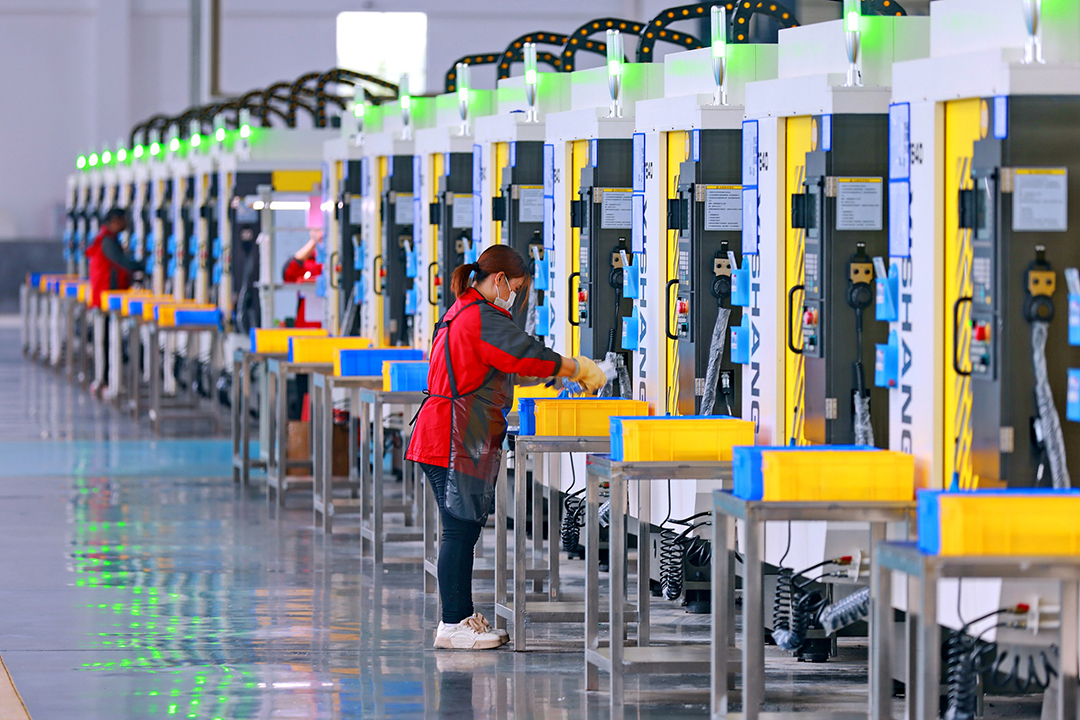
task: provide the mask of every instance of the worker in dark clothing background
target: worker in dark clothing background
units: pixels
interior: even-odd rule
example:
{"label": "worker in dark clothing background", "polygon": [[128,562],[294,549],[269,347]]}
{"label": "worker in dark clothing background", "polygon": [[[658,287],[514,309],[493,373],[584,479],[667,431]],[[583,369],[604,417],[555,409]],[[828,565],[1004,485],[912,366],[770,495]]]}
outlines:
{"label": "worker in dark clothing background", "polygon": [[[127,222],[126,211],[117,207],[108,211],[101,223],[99,232],[86,250],[93,307],[100,308],[102,293],[109,290],[121,290],[130,288],[133,282],[142,281],[143,265],[125,252],[119,240],[119,234],[127,230]],[[109,323],[106,321],[104,337],[105,355],[105,372],[104,377],[108,378],[109,366]],[[92,391],[99,394],[103,388],[93,385]]]}

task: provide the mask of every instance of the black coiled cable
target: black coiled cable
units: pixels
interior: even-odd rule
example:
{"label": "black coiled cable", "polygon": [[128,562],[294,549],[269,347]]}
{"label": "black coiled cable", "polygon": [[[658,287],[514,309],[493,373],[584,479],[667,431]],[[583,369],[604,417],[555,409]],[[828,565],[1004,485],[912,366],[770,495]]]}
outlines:
{"label": "black coiled cable", "polygon": [[582,496],[585,491],[584,488],[576,492],[566,495],[564,502],[564,511],[561,528],[561,546],[563,551],[569,553],[578,553],[581,546],[580,541],[580,532],[584,525],[584,519],[586,507],[586,502]]}
{"label": "black coiled cable", "polygon": [[[684,563],[688,558],[695,565],[699,567],[706,565],[711,559],[711,543],[690,533],[702,527],[710,525],[708,521],[694,524],[693,521],[702,517],[711,517],[711,513],[703,512],[682,520],[674,520],[666,519],[660,530],[659,571],[662,594],[665,599],[673,601],[682,596],[684,583]],[[665,526],[668,521],[687,526],[680,534],[674,529]]]}
{"label": "black coiled cable", "polygon": [[[969,631],[972,625],[999,614],[1016,612],[1011,607],[989,613],[966,624],[956,633],[945,641],[947,708],[945,715],[947,720],[974,720],[977,713],[979,676],[989,673],[997,685],[1014,687],[1020,693],[1045,691],[1058,673],[1044,649],[1037,652],[1043,667],[1043,678],[1039,678],[1035,652],[1027,653],[1027,672],[1024,680],[1020,678],[1022,655],[999,650],[998,644],[981,640],[983,635],[993,629],[1007,627],[1008,623],[998,623],[990,626],[977,636],[970,635]],[[1011,657],[1012,665],[1008,673],[1001,672]],[[1056,654],[1057,648],[1053,646],[1052,651]]]}
{"label": "black coiled cable", "polygon": [[818,615],[827,602],[818,591],[807,591],[806,587],[819,578],[808,579],[800,583],[797,577],[823,566],[837,563],[836,559],[828,559],[797,573],[790,568],[780,567],[774,600],[772,634],[774,642],[782,649],[795,652],[802,647],[809,629],[818,622]]}

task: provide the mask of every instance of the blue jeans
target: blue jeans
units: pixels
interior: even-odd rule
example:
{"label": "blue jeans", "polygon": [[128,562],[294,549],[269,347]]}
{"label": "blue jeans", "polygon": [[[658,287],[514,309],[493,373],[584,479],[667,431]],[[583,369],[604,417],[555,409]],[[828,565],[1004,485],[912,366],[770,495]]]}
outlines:
{"label": "blue jeans", "polygon": [[459,623],[474,613],[471,591],[471,585],[473,569],[474,549],[482,530],[482,524],[463,521],[448,513],[445,508],[445,497],[447,468],[423,464],[422,468],[432,488],[439,508],[442,528],[442,533],[438,559],[438,578],[443,622],[447,624]]}

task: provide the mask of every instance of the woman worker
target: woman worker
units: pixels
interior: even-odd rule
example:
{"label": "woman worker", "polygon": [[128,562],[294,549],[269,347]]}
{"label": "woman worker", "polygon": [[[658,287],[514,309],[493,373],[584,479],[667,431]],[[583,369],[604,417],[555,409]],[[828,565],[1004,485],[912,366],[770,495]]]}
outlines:
{"label": "woman worker", "polygon": [[492,506],[507,423],[505,417],[513,400],[513,376],[546,377],[571,377],[593,393],[607,382],[605,375],[593,361],[582,356],[572,359],[561,356],[518,328],[511,316],[517,296],[528,294],[529,274],[526,262],[515,249],[499,244],[485,250],[476,262],[455,268],[451,285],[457,299],[436,327],[430,354],[429,394],[419,412],[406,458],[421,464],[437,500],[443,527],[438,563],[438,575],[442,613],[434,644],[435,648],[475,650],[497,648],[509,640],[505,631],[495,631],[483,616],[474,612],[471,591],[474,548]]}

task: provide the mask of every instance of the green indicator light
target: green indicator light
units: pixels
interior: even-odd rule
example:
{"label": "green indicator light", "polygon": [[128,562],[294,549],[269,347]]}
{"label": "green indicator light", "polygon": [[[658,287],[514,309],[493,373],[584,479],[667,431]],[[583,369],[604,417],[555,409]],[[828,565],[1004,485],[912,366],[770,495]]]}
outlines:
{"label": "green indicator light", "polygon": [[534,69],[527,69],[525,72],[525,80],[526,84],[533,85],[537,85],[537,71]]}
{"label": "green indicator light", "polygon": [[174,153],[178,152],[180,148],[180,140],[177,138],[171,138],[169,145],[169,150]]}
{"label": "green indicator light", "polygon": [[161,150],[161,146],[160,143],[155,141],[150,146],[150,152],[152,156],[156,156],[160,154]]}
{"label": "green indicator light", "polygon": [[109,165],[112,161],[112,154],[110,150],[105,150],[102,154],[101,159],[103,165]]}
{"label": "green indicator light", "polygon": [[77,168],[81,170],[85,168],[87,164],[87,160],[85,156],[80,155],[77,159],[76,164]]}
{"label": "green indicator light", "polygon": [[354,116],[357,118],[364,118],[366,111],[366,105],[363,103],[355,103],[353,108]]}
{"label": "green indicator light", "polygon": [[215,138],[216,142],[221,143],[225,141],[226,136],[226,132],[224,128],[218,128],[215,132]]}
{"label": "green indicator light", "polygon": [[251,133],[251,128],[249,124],[244,124],[239,128],[240,137],[245,139],[250,137]]}
{"label": "green indicator light", "polygon": [[402,110],[407,110],[411,109],[411,96],[407,95],[402,95],[400,99],[400,106]]}
{"label": "green indicator light", "polygon": [[852,10],[847,13],[845,17],[844,29],[848,32],[858,32],[860,27],[860,13],[856,10]]}
{"label": "green indicator light", "polygon": [[96,167],[99,159],[97,153],[92,153],[89,157],[88,163],[90,167]]}
{"label": "green indicator light", "polygon": [[617,76],[622,74],[622,62],[618,60],[610,60],[608,63],[608,69],[609,75],[613,76]]}
{"label": "green indicator light", "polygon": [[119,148],[116,153],[116,159],[118,163],[122,163],[126,162],[127,158],[127,150],[123,148]]}
{"label": "green indicator light", "polygon": [[190,143],[192,147],[200,147],[202,139],[200,134],[197,133],[192,135]]}

